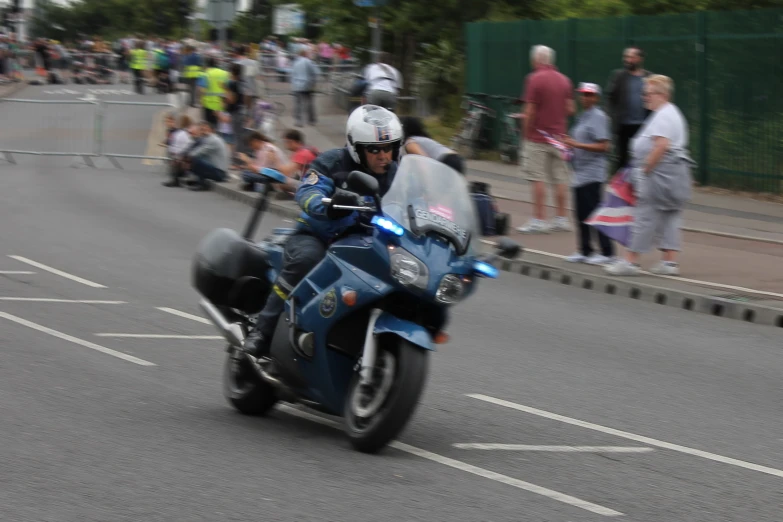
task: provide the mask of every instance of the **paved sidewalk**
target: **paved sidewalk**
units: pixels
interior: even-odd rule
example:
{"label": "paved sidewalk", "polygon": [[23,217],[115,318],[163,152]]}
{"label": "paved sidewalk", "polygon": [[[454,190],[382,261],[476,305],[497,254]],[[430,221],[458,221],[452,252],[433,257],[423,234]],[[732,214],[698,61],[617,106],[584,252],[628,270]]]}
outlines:
{"label": "paved sidewalk", "polygon": [[20,91],[27,86],[27,82],[16,82],[10,83],[0,84],[0,98],[4,98],[9,97]]}

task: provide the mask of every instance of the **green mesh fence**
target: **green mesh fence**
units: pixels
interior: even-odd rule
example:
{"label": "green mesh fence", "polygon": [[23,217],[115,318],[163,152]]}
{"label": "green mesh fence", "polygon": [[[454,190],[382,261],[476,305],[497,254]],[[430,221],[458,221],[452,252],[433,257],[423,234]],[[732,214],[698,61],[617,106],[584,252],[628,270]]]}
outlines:
{"label": "green mesh fence", "polygon": [[[778,93],[783,77],[783,9],[745,11],[705,12],[677,15],[547,21],[483,22],[467,24],[467,71],[466,92],[516,97],[521,93],[525,76],[530,72],[529,52],[532,45],[543,44],[555,49],[557,67],[575,83],[585,81],[605,86],[612,71],[620,67],[623,49],[630,45],[639,45],[646,52],[646,67],[654,72],[671,76],[675,83],[674,101],[685,114],[690,126],[690,148],[698,166],[697,178],[701,183],[741,190],[783,193],[783,103]],[[500,101],[488,100],[491,107],[502,111]],[[500,139],[499,124],[493,133],[494,143]]]}

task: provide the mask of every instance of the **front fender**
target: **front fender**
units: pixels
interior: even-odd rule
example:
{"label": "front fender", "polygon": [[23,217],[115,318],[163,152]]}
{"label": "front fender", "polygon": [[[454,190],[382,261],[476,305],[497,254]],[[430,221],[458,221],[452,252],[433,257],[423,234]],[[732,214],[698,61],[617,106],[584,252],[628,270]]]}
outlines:
{"label": "front fender", "polygon": [[392,315],[387,312],[383,312],[376,321],[374,329],[374,334],[393,334],[420,347],[428,350],[435,351],[434,344],[431,336],[427,329],[420,325],[409,321],[400,319]]}

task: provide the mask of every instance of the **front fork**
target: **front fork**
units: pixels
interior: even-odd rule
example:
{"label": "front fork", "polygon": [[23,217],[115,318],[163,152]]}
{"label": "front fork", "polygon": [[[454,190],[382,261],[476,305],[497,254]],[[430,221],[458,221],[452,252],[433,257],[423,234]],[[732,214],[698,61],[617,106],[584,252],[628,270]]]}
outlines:
{"label": "front fork", "polygon": [[374,331],[376,323],[378,319],[383,311],[376,308],[371,311],[366,334],[362,356],[360,362],[360,384],[367,385],[371,384],[373,371],[377,354],[377,337]]}

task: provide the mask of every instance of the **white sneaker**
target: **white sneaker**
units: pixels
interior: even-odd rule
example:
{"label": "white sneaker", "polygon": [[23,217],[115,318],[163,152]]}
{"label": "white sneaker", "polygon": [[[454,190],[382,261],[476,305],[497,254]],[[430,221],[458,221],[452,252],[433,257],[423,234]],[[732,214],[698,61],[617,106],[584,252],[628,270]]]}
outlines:
{"label": "white sneaker", "polygon": [[633,264],[624,259],[616,262],[616,263],[604,267],[605,272],[611,275],[618,276],[632,276],[639,275],[641,269],[639,265]]}
{"label": "white sneaker", "polygon": [[586,263],[592,265],[606,265],[611,263],[612,258],[596,253],[594,253],[585,260]]}
{"label": "white sneaker", "polygon": [[518,232],[526,234],[546,234],[550,232],[550,228],[549,224],[542,220],[535,219],[530,219],[524,226],[516,228]]}
{"label": "white sneaker", "polygon": [[580,253],[577,252],[565,258],[566,262],[576,263],[580,263],[585,262],[588,258]]}
{"label": "white sneaker", "polygon": [[563,216],[558,216],[553,219],[551,225],[551,230],[556,232],[557,231],[563,231],[567,232],[572,230],[571,224],[567,218]]}
{"label": "white sneaker", "polygon": [[650,272],[657,275],[677,276],[680,275],[680,271],[678,263],[673,262],[665,262],[663,261],[650,268]]}

